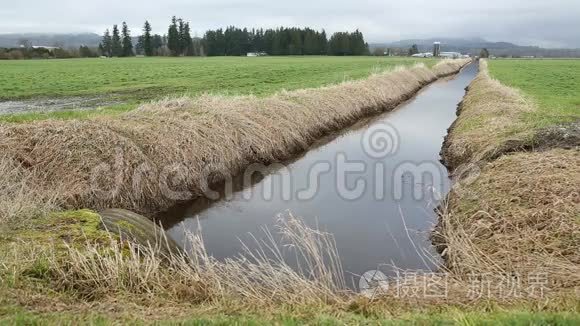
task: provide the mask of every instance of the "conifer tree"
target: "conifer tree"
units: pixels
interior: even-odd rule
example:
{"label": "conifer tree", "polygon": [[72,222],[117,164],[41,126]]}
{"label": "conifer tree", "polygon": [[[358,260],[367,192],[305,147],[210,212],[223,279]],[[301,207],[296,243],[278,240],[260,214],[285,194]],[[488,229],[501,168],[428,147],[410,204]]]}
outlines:
{"label": "conifer tree", "polygon": [[112,49],[112,39],[109,30],[110,29],[106,29],[101,42],[100,47],[102,50],[102,55],[109,57],[112,57],[113,54]]}
{"label": "conifer tree", "polygon": [[163,48],[166,44],[166,37],[162,37],[161,35],[157,34],[156,34],[152,36],[152,41],[153,55],[162,55],[162,50]]}
{"label": "conifer tree", "polygon": [[122,27],[122,56],[125,57],[134,56],[132,40],[130,35],[130,31],[126,23],[127,22],[123,22]]}
{"label": "conifer tree", "polygon": [[146,21],[143,28],[142,43],[143,48],[145,56],[152,56],[153,54],[153,49],[151,31],[152,29],[150,23]]}
{"label": "conifer tree", "polygon": [[180,38],[181,44],[181,48],[182,54],[188,56],[192,56],[193,54],[193,43],[191,35],[189,23],[185,22],[184,21],[182,29],[180,32],[181,40]]}
{"label": "conifer tree", "polygon": [[112,40],[111,44],[112,52],[112,56],[118,57],[122,56],[123,52],[119,30],[117,25],[114,25],[113,28]]}
{"label": "conifer tree", "polygon": [[173,15],[171,24],[169,27],[167,37],[167,44],[168,48],[173,56],[178,56],[180,53],[180,38],[179,34],[177,18]]}
{"label": "conifer tree", "polygon": [[480,58],[488,58],[490,54],[489,53],[489,52],[487,48],[483,48],[480,52]]}

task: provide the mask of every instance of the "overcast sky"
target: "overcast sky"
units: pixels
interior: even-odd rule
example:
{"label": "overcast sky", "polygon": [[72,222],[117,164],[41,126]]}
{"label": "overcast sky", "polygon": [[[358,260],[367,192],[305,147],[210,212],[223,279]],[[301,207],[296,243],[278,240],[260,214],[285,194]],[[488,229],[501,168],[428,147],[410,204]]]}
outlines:
{"label": "overcast sky", "polygon": [[363,32],[368,42],[385,42],[411,38],[450,37],[481,37],[494,41],[509,41],[523,45],[538,45],[546,47],[580,47],[580,0],[428,0],[361,0],[351,1],[329,0],[293,0],[289,1],[259,0],[160,0],[156,1],[134,0],[39,0],[17,1],[1,0],[0,9],[0,33],[49,32],[60,33],[93,32],[100,33],[112,24],[126,20],[135,35],[139,33],[144,20],[149,19],[156,33],[164,33],[172,15],[180,16],[191,22],[192,31],[201,37],[205,30],[230,25],[245,27],[307,26],[319,29],[325,28],[329,32],[359,29]]}

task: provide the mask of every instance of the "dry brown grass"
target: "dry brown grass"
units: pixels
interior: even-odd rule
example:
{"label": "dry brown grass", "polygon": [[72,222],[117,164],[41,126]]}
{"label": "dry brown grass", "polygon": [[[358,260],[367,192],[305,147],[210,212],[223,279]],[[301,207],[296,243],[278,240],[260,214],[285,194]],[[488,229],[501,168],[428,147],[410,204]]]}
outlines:
{"label": "dry brown grass", "polygon": [[446,214],[442,215],[440,230],[446,243],[445,257],[449,268],[456,274],[487,273],[494,275],[520,275],[524,277],[531,272],[543,272],[548,276],[551,288],[557,290],[580,287],[580,194],[578,188],[580,177],[580,152],[573,150],[554,149],[546,152],[520,153],[504,156],[484,167],[478,177],[471,183],[465,183],[455,189],[450,195]]}
{"label": "dry brown grass", "polygon": [[[160,210],[174,203],[175,199],[166,197],[166,190],[159,183],[159,175],[166,167],[175,168],[171,184],[172,190],[189,190],[194,197],[201,193],[203,185],[200,179],[210,174],[212,182],[236,172],[252,162],[267,162],[284,159],[304,150],[321,136],[351,124],[363,117],[388,110],[410,97],[423,86],[441,76],[456,72],[465,62],[454,61],[438,64],[433,71],[421,66],[373,76],[366,80],[317,89],[283,92],[267,98],[207,96],[167,100],[145,106],[116,118],[104,117],[88,121],[45,121],[22,125],[0,125],[0,172],[0,184],[7,189],[0,196],[3,218],[22,218],[35,209],[43,213],[60,208],[73,207],[103,208],[108,207],[123,207],[143,212]],[[281,220],[280,231],[286,241],[283,245],[272,241],[262,244],[263,251],[246,252],[244,256],[220,262],[207,255],[200,235],[191,235],[191,256],[160,257],[158,248],[116,242],[112,237],[109,245],[88,240],[85,246],[70,243],[63,252],[61,239],[52,239],[60,244],[49,250],[46,243],[22,245],[17,236],[11,244],[2,243],[0,275],[23,287],[31,285],[30,278],[48,283],[43,291],[70,294],[90,301],[107,297],[151,298],[151,302],[210,303],[211,307],[227,307],[232,302],[259,308],[284,305],[311,306],[332,304],[345,305],[350,299],[334,243],[329,235],[306,228],[298,219]],[[293,268],[280,254],[284,245],[293,248],[303,264],[301,269]],[[111,194],[99,189],[114,189]]]}
{"label": "dry brown grass", "polygon": [[[346,126],[365,116],[389,110],[411,96],[427,83],[460,69],[467,61],[456,60],[439,63],[431,70],[421,65],[372,76],[366,80],[350,82],[328,87],[280,93],[267,98],[206,96],[167,100],[143,106],[136,110],[117,117],[103,117],[85,121],[45,121],[18,125],[0,124],[0,151],[8,159],[19,163],[30,182],[36,188],[51,191],[63,207],[100,209],[114,207],[149,213],[165,209],[179,200],[200,196],[205,181],[215,182],[235,173],[252,162],[271,162],[285,159],[306,148],[322,135]],[[169,189],[187,193],[170,195]]]}
{"label": "dry brown grass", "polygon": [[[34,303],[24,302],[20,303],[34,310],[54,311],[54,305],[58,303],[59,310],[72,311],[87,309],[113,314],[121,312],[133,314],[146,309],[156,309],[153,318],[196,311],[233,314],[256,313],[263,315],[276,314],[285,310],[295,317],[303,311],[316,314],[322,311],[337,313],[350,311],[364,315],[374,314],[378,316],[406,314],[423,310],[439,311],[454,306],[460,308],[493,306],[500,303],[504,307],[532,307],[541,306],[540,310],[569,311],[574,305],[565,296],[552,302],[554,292],[546,292],[544,297],[533,297],[528,289],[529,281],[522,276],[519,296],[504,296],[498,285],[503,284],[505,290],[516,274],[506,269],[494,269],[488,280],[492,283],[488,294],[483,287],[480,298],[470,292],[479,288],[464,272],[458,273],[451,269],[447,274],[439,273],[444,282],[434,283],[429,275],[407,273],[402,279],[390,279],[388,291],[376,290],[371,298],[351,292],[346,286],[333,237],[329,234],[308,227],[300,220],[290,215],[280,219],[276,233],[283,235],[280,241],[271,236],[261,244],[260,248],[220,262],[209,256],[203,244],[201,233],[188,235],[189,245],[193,250],[186,256],[174,254],[164,258],[159,247],[122,243],[112,236],[109,243],[87,241],[85,246],[47,247],[15,243],[0,252],[0,292],[7,290],[11,296],[16,291],[24,291],[18,297],[30,296]],[[436,296],[421,295],[426,283]],[[301,263],[300,268],[296,268],[294,259],[289,259],[294,253]],[[466,253],[473,247],[472,243],[466,242]],[[478,275],[492,270],[476,270]],[[7,287],[2,280],[9,280],[12,285]]]}
{"label": "dry brown grass", "polygon": [[[62,246],[22,246],[16,243],[1,252],[0,276],[10,275],[14,283],[20,283],[29,276],[48,282],[48,288],[61,293],[68,293],[79,299],[94,301],[126,295],[155,302],[190,304],[208,303],[215,307],[223,307],[233,302],[250,304],[261,309],[286,305],[308,305],[345,303],[348,293],[334,240],[332,235],[307,227],[302,220],[290,216],[280,217],[276,234],[281,235],[281,240],[274,240],[273,233],[267,232],[267,239],[259,243],[259,250],[247,250],[239,256],[222,261],[216,260],[206,252],[201,233],[188,234],[188,246],[192,249],[186,254],[167,254],[155,245],[141,245],[121,242],[111,236],[109,244],[87,241],[85,246],[67,245],[63,253]],[[290,250],[292,259],[281,254]]]}
{"label": "dry brown grass", "polygon": [[48,190],[38,188],[35,184],[34,177],[14,159],[5,155],[0,154],[0,226],[14,221],[20,219],[25,219],[46,214],[48,212],[57,208],[56,196]]}
{"label": "dry brown grass", "polygon": [[[459,276],[474,273],[487,273],[495,276],[518,275],[525,279],[530,272],[546,273],[553,292],[566,292],[580,287],[580,196],[578,190],[578,183],[580,179],[580,153],[578,149],[561,142],[549,140],[539,140],[545,145],[534,149],[530,144],[543,134],[528,127],[523,117],[525,113],[536,110],[536,105],[525,98],[519,91],[505,86],[489,77],[484,60],[479,75],[470,85],[467,93],[459,109],[459,117],[452,127],[446,140],[442,154],[447,165],[453,173],[455,183],[442,213],[437,238],[445,244],[444,256],[451,273]],[[564,150],[559,148],[560,144],[566,145]]]}
{"label": "dry brown grass", "polygon": [[452,131],[447,138],[442,153],[447,166],[452,170],[465,163],[476,163],[495,158],[504,152],[524,147],[532,136],[532,132],[522,120],[523,113],[535,110],[535,104],[524,97],[519,90],[502,85],[499,81],[492,79],[489,75],[486,61],[482,60],[480,64],[480,71],[478,75],[470,85],[469,89],[458,110],[458,118],[451,127]]}

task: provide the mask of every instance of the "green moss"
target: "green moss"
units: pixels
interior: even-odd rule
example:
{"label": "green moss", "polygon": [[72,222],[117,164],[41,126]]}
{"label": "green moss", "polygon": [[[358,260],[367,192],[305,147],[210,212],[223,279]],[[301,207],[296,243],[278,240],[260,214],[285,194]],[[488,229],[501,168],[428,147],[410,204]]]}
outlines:
{"label": "green moss", "polygon": [[111,236],[107,231],[100,229],[101,221],[100,216],[95,212],[88,210],[77,210],[73,211],[56,212],[43,217],[31,220],[27,223],[6,231],[4,242],[24,241],[24,242],[38,245],[53,244],[61,246],[65,243],[75,246],[81,246],[87,243],[105,243],[109,241]]}
{"label": "green moss", "polygon": [[127,232],[127,233],[142,237],[146,237],[146,234],[141,229],[129,222],[124,220],[119,221],[115,222],[115,225],[123,232]]}

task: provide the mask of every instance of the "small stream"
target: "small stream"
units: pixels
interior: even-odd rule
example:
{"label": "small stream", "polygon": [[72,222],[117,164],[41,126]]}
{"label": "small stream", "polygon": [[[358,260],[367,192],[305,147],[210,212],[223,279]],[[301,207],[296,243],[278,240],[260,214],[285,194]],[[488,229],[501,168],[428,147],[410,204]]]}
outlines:
{"label": "small stream", "polygon": [[439,154],[447,130],[456,117],[456,109],[465,92],[465,88],[477,74],[478,66],[472,63],[453,78],[438,81],[426,87],[413,98],[393,111],[360,123],[330,140],[319,144],[299,158],[281,167],[236,189],[229,197],[214,201],[203,198],[190,203],[180,205],[162,215],[162,220],[170,236],[180,243],[184,242],[184,228],[194,230],[201,226],[208,253],[219,259],[235,256],[242,251],[242,241],[251,248],[256,245],[253,237],[262,238],[264,226],[274,233],[277,216],[291,214],[304,219],[307,224],[334,235],[344,270],[351,275],[361,275],[367,271],[378,269],[388,275],[393,273],[392,265],[402,269],[435,270],[440,259],[430,241],[430,233],[437,219],[434,209],[449,190],[450,184],[446,168],[439,163]]}

